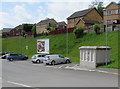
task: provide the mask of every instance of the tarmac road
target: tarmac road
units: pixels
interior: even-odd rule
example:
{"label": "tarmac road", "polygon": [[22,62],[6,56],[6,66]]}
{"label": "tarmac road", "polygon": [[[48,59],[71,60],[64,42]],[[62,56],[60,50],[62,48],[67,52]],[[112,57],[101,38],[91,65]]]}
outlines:
{"label": "tarmac road", "polygon": [[118,75],[111,74],[107,73],[94,72],[84,71],[79,71],[67,69],[64,69],[64,66],[68,65],[72,65],[70,64],[63,64],[59,65],[51,66],[50,65],[46,66],[43,64],[33,64],[30,60],[24,61],[16,61],[10,62],[6,60],[2,60],[2,87],[118,87]]}

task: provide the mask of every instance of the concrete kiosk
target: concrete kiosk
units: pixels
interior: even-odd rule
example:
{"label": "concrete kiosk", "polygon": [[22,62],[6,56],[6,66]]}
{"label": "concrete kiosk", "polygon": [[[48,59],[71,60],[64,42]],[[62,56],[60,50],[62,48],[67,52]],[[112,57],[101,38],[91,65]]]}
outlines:
{"label": "concrete kiosk", "polygon": [[83,46],[79,48],[80,50],[80,66],[84,67],[95,68],[96,68],[97,65],[106,63],[107,61],[107,63],[110,62],[110,50],[111,48],[107,46],[108,47],[104,46]]}

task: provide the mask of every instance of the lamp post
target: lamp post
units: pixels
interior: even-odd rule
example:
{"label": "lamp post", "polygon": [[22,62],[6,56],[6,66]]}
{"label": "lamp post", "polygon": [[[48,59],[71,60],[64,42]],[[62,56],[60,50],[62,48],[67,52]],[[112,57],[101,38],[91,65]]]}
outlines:
{"label": "lamp post", "polygon": [[28,45],[27,34],[25,34],[26,44],[26,54],[28,57]]}
{"label": "lamp post", "polygon": [[66,55],[68,58],[68,29],[66,25],[65,28],[67,30],[66,33]]}
{"label": "lamp post", "polygon": [[102,9],[105,11],[106,19],[106,31],[105,29],[106,33],[106,66],[108,63],[107,64],[108,61],[108,48],[107,50],[108,44],[108,35],[107,22],[107,10],[106,9]]}

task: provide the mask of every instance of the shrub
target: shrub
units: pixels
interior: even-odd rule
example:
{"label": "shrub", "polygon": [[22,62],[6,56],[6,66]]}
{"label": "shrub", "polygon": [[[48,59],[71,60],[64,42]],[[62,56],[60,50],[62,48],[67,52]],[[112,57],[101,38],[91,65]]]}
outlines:
{"label": "shrub", "polygon": [[83,36],[83,34],[84,28],[82,27],[78,27],[80,28],[76,28],[74,31],[74,35],[75,33],[76,38],[79,38]]}
{"label": "shrub", "polygon": [[93,27],[94,31],[95,29],[96,34],[100,34],[100,25],[98,24],[94,24]]}

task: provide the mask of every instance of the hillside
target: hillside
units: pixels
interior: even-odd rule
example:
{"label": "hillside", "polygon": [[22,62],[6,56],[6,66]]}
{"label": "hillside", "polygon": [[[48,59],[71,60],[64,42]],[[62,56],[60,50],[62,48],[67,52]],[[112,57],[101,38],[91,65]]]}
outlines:
{"label": "hillside", "polygon": [[[29,47],[28,54],[30,58],[33,54],[36,54],[36,40],[38,39],[49,38],[50,40],[50,53],[53,54],[60,54],[65,56],[67,55],[66,52],[66,39],[67,35],[65,34],[60,34],[58,35],[54,35],[44,36],[33,38],[26,38],[28,39],[22,38],[6,38],[2,39],[2,48],[4,52],[12,52],[21,53],[25,55],[26,55],[26,41],[28,41],[28,45]],[[79,62],[79,55],[80,57],[79,48],[81,46],[105,46],[106,44],[106,38],[105,40],[106,36],[105,33],[99,34],[101,35],[97,35],[94,33],[88,33],[82,38],[76,39],[73,33],[69,33],[71,34],[68,34],[68,54],[69,52],[68,57],[70,57],[73,63],[74,62]],[[118,63],[117,65],[118,61],[118,31],[114,31],[116,32],[109,32],[108,35],[108,45],[112,48],[111,53],[111,59],[112,63],[107,66],[101,66],[103,67],[114,68],[118,68]]]}

